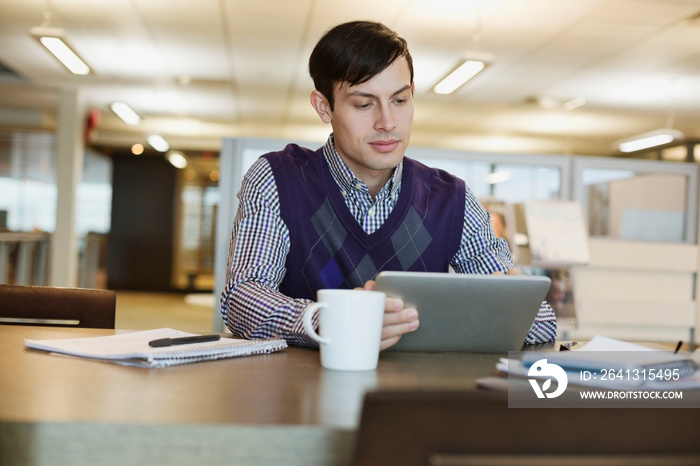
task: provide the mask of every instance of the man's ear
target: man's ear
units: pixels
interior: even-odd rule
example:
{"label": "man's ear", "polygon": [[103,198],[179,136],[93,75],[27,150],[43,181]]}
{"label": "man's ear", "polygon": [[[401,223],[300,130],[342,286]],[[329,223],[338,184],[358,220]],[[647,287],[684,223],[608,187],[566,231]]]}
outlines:
{"label": "man's ear", "polygon": [[329,103],[325,96],[315,89],[310,96],[310,100],[311,104],[323,122],[327,124],[331,123],[332,119],[332,114]]}

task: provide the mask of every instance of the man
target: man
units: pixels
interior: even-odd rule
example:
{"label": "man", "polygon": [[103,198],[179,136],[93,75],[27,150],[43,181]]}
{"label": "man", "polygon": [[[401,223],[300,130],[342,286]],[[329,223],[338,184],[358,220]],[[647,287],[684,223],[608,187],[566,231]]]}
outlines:
{"label": "man", "polygon": [[[316,89],[310,95],[311,104],[323,122],[331,125],[333,131],[325,146],[315,152],[291,144],[282,151],[263,155],[246,174],[239,193],[240,205],[233,227],[225,289],[222,294],[222,317],[233,334],[246,338],[280,337],[295,345],[317,346],[304,332],[301,316],[306,306],[314,300],[318,288],[374,288],[373,279],[380,270],[448,271],[450,265],[459,273],[518,274],[505,243],[495,237],[488,215],[462,180],[403,157],[409,142],[414,110],[413,62],[405,41],[381,23],[358,21],[338,25],[323,36],[310,56],[309,69]],[[387,298],[381,349],[386,349],[419,326],[418,310],[405,307],[401,300]],[[556,320],[550,307],[544,302],[525,343],[550,341],[556,339]]]}

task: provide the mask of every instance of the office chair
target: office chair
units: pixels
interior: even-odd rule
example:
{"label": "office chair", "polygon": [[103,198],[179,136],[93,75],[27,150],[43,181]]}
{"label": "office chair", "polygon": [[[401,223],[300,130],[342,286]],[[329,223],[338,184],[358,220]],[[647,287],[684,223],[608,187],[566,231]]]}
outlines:
{"label": "office chair", "polygon": [[112,291],[93,289],[70,288],[35,286],[0,285],[0,324],[15,325],[74,327],[81,327],[115,329],[116,294]]}
{"label": "office chair", "polygon": [[697,437],[697,414],[695,409],[679,408],[508,408],[508,393],[477,390],[424,390],[378,390],[368,392],[365,397],[354,450],[354,466],[367,466],[395,464],[405,466],[530,465],[681,465],[700,464],[700,444]]}

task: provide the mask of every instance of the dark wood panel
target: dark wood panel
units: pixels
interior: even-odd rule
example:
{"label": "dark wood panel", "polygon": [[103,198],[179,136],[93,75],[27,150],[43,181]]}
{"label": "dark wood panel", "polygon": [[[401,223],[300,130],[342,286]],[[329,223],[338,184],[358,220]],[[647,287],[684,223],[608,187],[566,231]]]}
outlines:
{"label": "dark wood panel", "polygon": [[108,289],[119,290],[165,291],[171,290],[171,279],[175,204],[174,200],[177,170],[161,156],[149,156],[115,155],[113,169],[113,190],[111,224],[108,248]]}

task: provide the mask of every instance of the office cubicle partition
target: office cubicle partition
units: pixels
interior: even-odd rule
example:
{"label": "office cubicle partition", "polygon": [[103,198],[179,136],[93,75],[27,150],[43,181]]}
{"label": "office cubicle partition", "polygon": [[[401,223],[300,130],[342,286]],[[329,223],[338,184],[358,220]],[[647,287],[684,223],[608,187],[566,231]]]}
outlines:
{"label": "office cubicle partition", "polygon": [[572,271],[576,295],[577,328],[571,333],[571,337],[588,338],[598,333],[625,339],[672,341],[695,341],[694,329],[699,318],[697,293],[700,258],[698,251],[698,164],[594,157],[574,157],[573,162],[573,197],[583,205],[589,222],[591,263],[584,267],[575,267]]}

